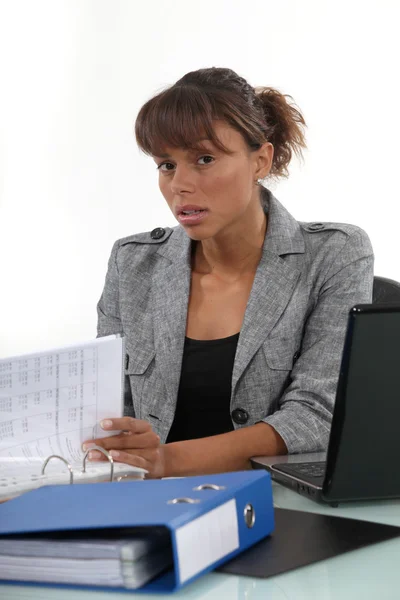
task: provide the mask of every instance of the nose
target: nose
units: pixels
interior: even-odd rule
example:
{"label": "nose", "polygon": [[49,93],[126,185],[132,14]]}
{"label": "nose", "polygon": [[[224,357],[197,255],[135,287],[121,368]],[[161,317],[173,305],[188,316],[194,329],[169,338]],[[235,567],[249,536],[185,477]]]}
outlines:
{"label": "nose", "polygon": [[176,166],[175,170],[171,179],[171,192],[178,194],[185,192],[190,192],[194,190],[194,177],[191,171],[189,166],[180,164],[182,165]]}

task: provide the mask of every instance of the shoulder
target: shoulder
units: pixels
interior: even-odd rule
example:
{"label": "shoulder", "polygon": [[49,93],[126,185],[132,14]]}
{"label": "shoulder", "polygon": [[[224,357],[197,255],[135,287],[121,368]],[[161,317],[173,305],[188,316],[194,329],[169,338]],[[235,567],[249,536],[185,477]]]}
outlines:
{"label": "shoulder", "polygon": [[332,233],[337,232],[343,236],[347,237],[351,236],[355,234],[361,234],[367,235],[364,230],[357,226],[352,224],[341,223],[331,222],[299,222],[301,229],[305,232],[313,235],[318,234],[326,235],[327,231]]}
{"label": "shoulder", "polygon": [[163,227],[158,227],[148,232],[143,232],[134,234],[120,239],[115,242],[115,245],[119,248],[128,245],[134,245],[138,244],[143,245],[157,245],[165,243],[169,238],[173,232],[175,228]]}
{"label": "shoulder", "polygon": [[372,255],[373,252],[370,240],[366,232],[361,228],[353,224],[330,222],[299,222],[306,244],[310,248],[319,248],[323,247],[331,252],[339,252],[343,250],[352,253],[368,255]]}
{"label": "shoulder", "polygon": [[154,254],[157,254],[161,247],[165,247],[173,237],[172,235],[177,228],[161,227],[156,227],[150,231],[137,233],[129,236],[118,239],[114,242],[109,260],[109,267],[116,266],[119,270],[128,264],[132,265],[142,263],[146,264],[151,261]]}

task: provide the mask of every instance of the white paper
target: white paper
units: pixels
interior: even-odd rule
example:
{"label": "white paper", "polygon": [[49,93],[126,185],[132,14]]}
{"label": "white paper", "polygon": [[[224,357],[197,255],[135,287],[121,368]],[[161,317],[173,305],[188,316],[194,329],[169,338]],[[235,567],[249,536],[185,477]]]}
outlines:
{"label": "white paper", "polygon": [[[38,459],[44,460],[51,454],[61,455],[72,465],[77,464],[81,465],[83,454],[81,447],[83,441],[111,434],[102,430],[99,425],[102,419],[123,416],[123,371],[124,349],[123,337],[109,336],[72,346],[0,360],[0,473],[4,476],[16,471],[22,474],[21,465],[37,464]],[[54,461],[56,469],[60,470],[61,461]]]}
{"label": "white paper", "polygon": [[220,559],[239,548],[239,537],[237,516],[236,499],[231,500],[177,529],[176,536],[180,584],[185,582]]}

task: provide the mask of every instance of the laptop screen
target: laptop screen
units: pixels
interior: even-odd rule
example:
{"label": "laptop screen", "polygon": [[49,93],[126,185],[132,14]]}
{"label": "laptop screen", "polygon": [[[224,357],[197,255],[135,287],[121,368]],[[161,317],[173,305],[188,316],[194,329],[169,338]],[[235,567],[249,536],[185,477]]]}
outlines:
{"label": "laptop screen", "polygon": [[358,305],[351,310],[344,348],[328,453],[324,494],[331,500],[347,497],[374,498],[378,489],[380,497],[398,496],[400,492],[400,470],[399,466],[400,446],[400,305]]}

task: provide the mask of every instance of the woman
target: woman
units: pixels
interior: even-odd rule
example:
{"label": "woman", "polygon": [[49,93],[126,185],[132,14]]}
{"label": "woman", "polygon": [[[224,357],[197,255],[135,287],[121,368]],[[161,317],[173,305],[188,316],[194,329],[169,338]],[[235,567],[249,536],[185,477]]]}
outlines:
{"label": "woman", "polygon": [[[373,254],[367,235],[354,225],[297,222],[262,183],[267,178],[285,176],[293,152],[300,154],[305,145],[302,113],[274,88],[252,88],[242,77],[225,68],[208,68],[189,73],[172,86],[148,101],[138,114],[135,131],[139,147],[154,158],[159,174],[159,188],[180,225],[172,229],[159,228],[116,241],[112,250],[104,290],[98,305],[98,336],[121,333],[126,337],[128,380],[124,418],[103,421],[104,430],[121,430],[120,434],[91,442],[112,451],[113,459],[148,469],[150,477],[175,476],[246,469],[251,456],[324,450],[327,445],[348,311],[354,304],[371,301],[373,277]],[[91,451],[92,460],[103,460],[101,452]]]}

